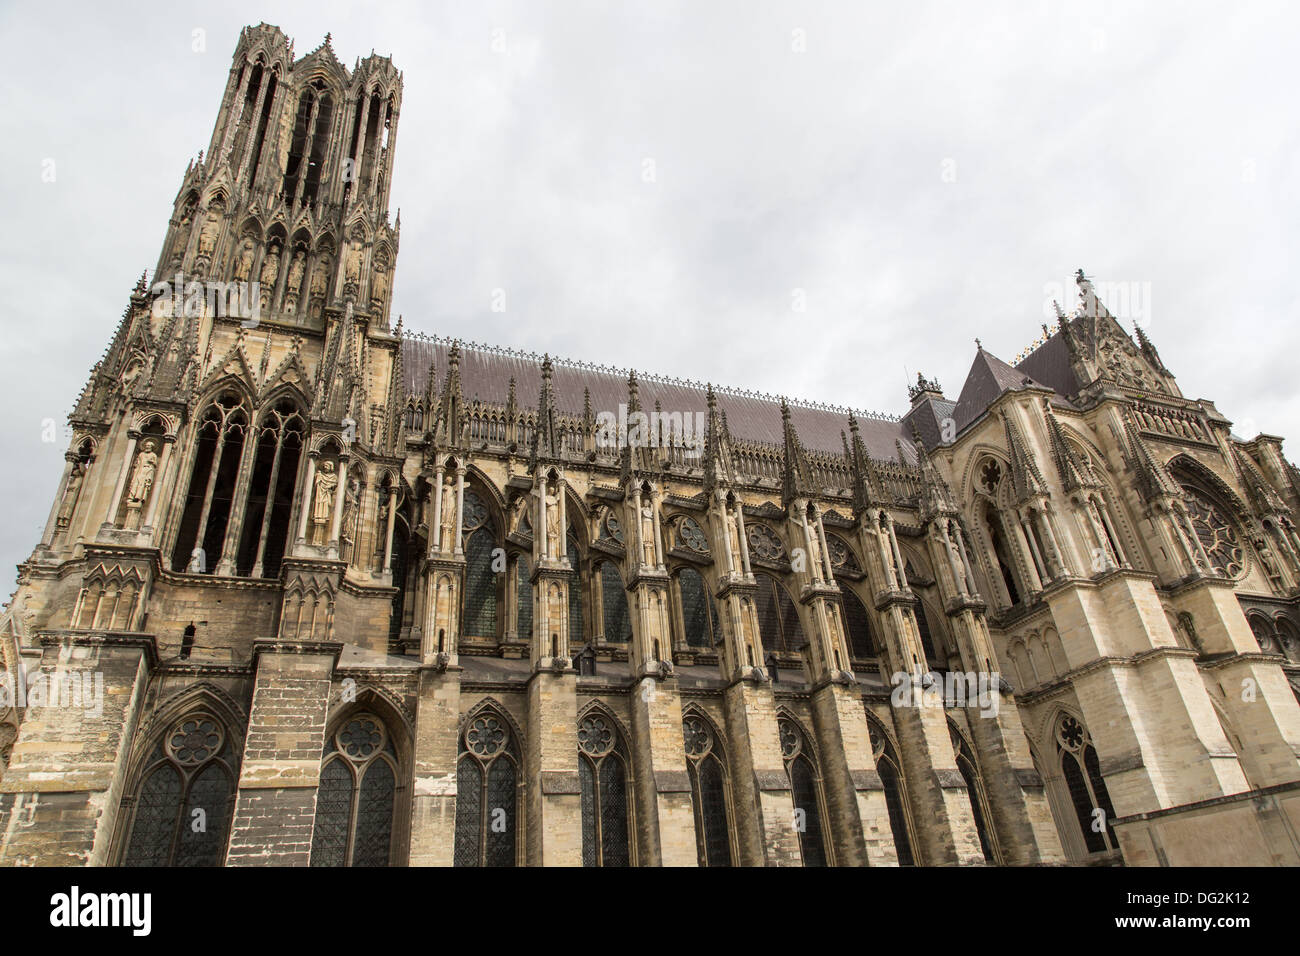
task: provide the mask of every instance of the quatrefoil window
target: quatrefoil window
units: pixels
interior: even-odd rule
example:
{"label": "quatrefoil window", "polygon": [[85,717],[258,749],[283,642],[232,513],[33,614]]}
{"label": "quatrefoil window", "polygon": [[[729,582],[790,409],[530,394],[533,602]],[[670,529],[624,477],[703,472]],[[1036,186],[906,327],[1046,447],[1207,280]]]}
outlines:
{"label": "quatrefoil window", "polygon": [[578,735],[579,745],[582,751],[592,756],[602,756],[613,748],[614,734],[607,721],[599,716],[590,716],[583,719],[579,724]]}
{"label": "quatrefoil window", "polygon": [[355,761],[365,761],[382,747],[383,740],[382,725],[377,719],[364,715],[350,719],[338,733],[336,741],[339,750]]}
{"label": "quatrefoil window", "polygon": [[998,462],[992,459],[987,459],[980,469],[980,479],[985,488],[990,492],[995,491],[1001,481],[1002,475],[1002,470]]}
{"label": "quatrefoil window", "polygon": [[503,748],[507,736],[504,728],[496,718],[489,716],[481,716],[473,720],[466,734],[466,744],[473,753],[482,757],[488,757],[496,754]]}
{"label": "quatrefoil window", "polygon": [[172,757],[181,764],[196,765],[215,755],[219,751],[223,738],[220,726],[215,720],[205,715],[198,715],[184,719],[177,725],[168,739],[168,749]]}

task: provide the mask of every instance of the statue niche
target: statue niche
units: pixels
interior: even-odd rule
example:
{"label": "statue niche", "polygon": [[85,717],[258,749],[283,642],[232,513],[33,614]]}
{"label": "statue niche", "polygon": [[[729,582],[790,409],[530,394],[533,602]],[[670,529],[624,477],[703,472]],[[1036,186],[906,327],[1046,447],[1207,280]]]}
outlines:
{"label": "statue niche", "polygon": [[326,546],[329,542],[330,526],[332,519],[335,495],[338,483],[338,477],[335,473],[335,463],[331,460],[324,460],[316,471],[314,482],[314,496],[312,512],[312,543],[318,546]]}

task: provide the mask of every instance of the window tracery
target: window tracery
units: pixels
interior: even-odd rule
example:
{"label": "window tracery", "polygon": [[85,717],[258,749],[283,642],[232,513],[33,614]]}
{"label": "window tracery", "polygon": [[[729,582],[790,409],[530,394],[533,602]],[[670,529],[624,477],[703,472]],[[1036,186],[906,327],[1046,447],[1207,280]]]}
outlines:
{"label": "window tracery", "polygon": [[460,755],[457,766],[457,799],[453,860],[455,866],[515,866],[519,823],[518,807],[519,750],[514,735],[505,719],[485,708],[467,720],[460,736]]}
{"label": "window tracery", "polygon": [[726,786],[725,763],[721,756],[716,736],[708,722],[698,714],[688,713],[683,719],[683,736],[692,791],[699,865],[704,866],[719,867],[732,865],[730,833],[730,822]]}
{"label": "window tracery", "polygon": [[395,745],[383,721],[371,713],[358,713],[343,722],[326,743],[320,779],[310,861],[312,866],[385,866],[390,864],[392,847],[391,835],[398,775]]}
{"label": "window tracery", "polygon": [[591,713],[580,720],[578,730],[583,862],[583,866],[630,866],[629,820],[630,808],[626,776],[627,760],[621,737],[608,718],[598,713]]}
{"label": "window tracery", "polygon": [[195,711],[176,721],[156,744],[141,773],[141,781],[133,798],[132,821],[122,864],[128,866],[218,866],[223,862],[228,827],[234,798],[235,761],[234,746],[221,721],[206,711]]}
{"label": "window tracery", "polygon": [[804,867],[819,867],[828,865],[827,852],[822,831],[820,784],[813,753],[802,730],[789,717],[780,717],[778,721],[779,740],[787,772],[791,783],[796,823]]}

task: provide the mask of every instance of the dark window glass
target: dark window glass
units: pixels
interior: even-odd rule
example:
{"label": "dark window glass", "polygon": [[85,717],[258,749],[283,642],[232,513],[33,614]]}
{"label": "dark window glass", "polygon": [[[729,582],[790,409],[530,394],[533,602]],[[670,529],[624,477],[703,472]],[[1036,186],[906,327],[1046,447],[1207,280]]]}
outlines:
{"label": "dark window glass", "polygon": [[602,592],[602,603],[605,641],[612,643],[625,643],[631,639],[631,627],[624,585],[618,569],[612,562],[602,562],[600,572]]}
{"label": "dark window glass", "polygon": [[515,766],[509,758],[502,756],[493,761],[488,772],[488,799],[485,841],[486,845],[486,865],[494,867],[510,867],[515,865],[517,821],[516,801],[517,789]]}
{"label": "dark window glass", "polygon": [[520,555],[516,562],[517,598],[517,637],[528,641],[532,636],[533,594],[528,559]]}
{"label": "dark window glass", "polygon": [[[175,861],[176,866],[218,866],[222,861],[231,793],[230,780],[223,766],[216,762],[209,762],[191,782],[185,813],[181,821],[179,845]],[[195,824],[201,818],[204,825],[196,831]]]}
{"label": "dark window glass", "polygon": [[602,759],[599,776],[600,793],[602,866],[624,867],[629,865],[628,812],[624,767],[619,757],[612,755]]}
{"label": "dark window glass", "polygon": [[478,762],[463,755],[458,762],[454,854],[454,866],[476,866],[480,864],[481,815],[483,781],[482,770]]}
{"label": "dark window glass", "polygon": [[140,789],[133,830],[126,861],[127,866],[168,866],[172,841],[175,833],[180,802],[181,782],[178,772],[168,763],[151,772]]}
{"label": "dark window glass", "polygon": [[318,790],[315,822],[310,862],[312,866],[332,866],[337,867],[346,865],[347,840],[350,828],[353,791],[352,773],[342,759],[336,758],[329,761],[322,771]]}
{"label": "dark window glass", "polygon": [[790,763],[789,767],[795,808],[803,811],[803,829],[799,836],[804,867],[826,867],[825,849],[823,844],[815,775],[811,764],[807,757],[801,754]]}
{"label": "dark window glass", "polygon": [[713,646],[709,602],[702,577],[693,569],[685,567],[678,575],[686,642],[688,646],[704,648]]}
{"label": "dark window glass", "polygon": [[1104,836],[1093,829],[1093,804],[1081,769],[1073,754],[1062,751],[1061,756],[1062,769],[1072,803],[1089,853],[1103,852],[1108,849]]}
{"label": "dark window glass", "polygon": [[910,866],[914,864],[904,805],[900,775],[890,758],[882,758],[876,766],[884,786],[885,794],[891,829],[900,866]]}
{"label": "dark window glass", "polygon": [[387,761],[381,759],[371,762],[362,781],[357,811],[356,835],[352,861],[353,866],[385,866],[389,864],[391,829],[394,807],[395,785],[393,770]]}
{"label": "dark window glass", "polygon": [[711,867],[730,866],[729,835],[723,774],[720,763],[716,756],[709,754],[696,768],[697,799],[703,831],[704,864]]}
{"label": "dark window glass", "polygon": [[843,603],[846,627],[852,658],[863,659],[878,656],[872,637],[868,613],[860,600],[850,591],[843,589]]}
{"label": "dark window glass", "polygon": [[485,528],[471,534],[466,546],[466,567],[464,633],[471,636],[496,637],[497,583],[498,576],[492,569],[493,553],[495,542],[491,532]]}

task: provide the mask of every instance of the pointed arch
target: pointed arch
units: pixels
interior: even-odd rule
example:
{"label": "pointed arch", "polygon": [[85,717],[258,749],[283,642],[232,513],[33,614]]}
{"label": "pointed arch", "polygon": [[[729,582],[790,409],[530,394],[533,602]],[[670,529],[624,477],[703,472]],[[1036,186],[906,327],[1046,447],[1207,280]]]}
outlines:
{"label": "pointed arch", "polygon": [[820,764],[811,737],[788,709],[782,707],[777,710],[777,724],[782,754],[790,784],[802,859],[804,867],[818,867],[831,865],[830,849],[825,839],[823,821],[827,819],[820,770]]}
{"label": "pointed arch", "polygon": [[998,863],[998,849],[995,836],[990,825],[991,817],[987,795],[975,756],[975,752],[962,729],[949,716],[948,726],[952,746],[959,771],[965,783],[982,852],[986,863]]}
{"label": "pointed arch", "polygon": [[709,716],[695,705],[687,705],[683,710],[682,724],[688,774],[690,781],[694,814],[698,861],[700,866],[718,867],[735,865],[732,802],[727,760],[722,736]]}
{"label": "pointed arch", "polygon": [[633,860],[631,835],[633,824],[633,809],[630,760],[626,735],[618,719],[599,701],[590,701],[579,713],[577,723],[579,776],[581,799],[582,855],[584,866],[621,867],[630,866]]}
{"label": "pointed arch", "polygon": [[507,710],[492,698],[485,698],[470,710],[458,731],[457,794],[453,859],[456,866],[516,866],[522,846],[522,763],[519,731]]}
{"label": "pointed arch", "polygon": [[914,826],[901,763],[896,744],[885,725],[867,707],[866,712],[875,766],[883,784],[889,821],[899,866],[911,866],[917,863],[913,848],[917,845],[914,836]]}

